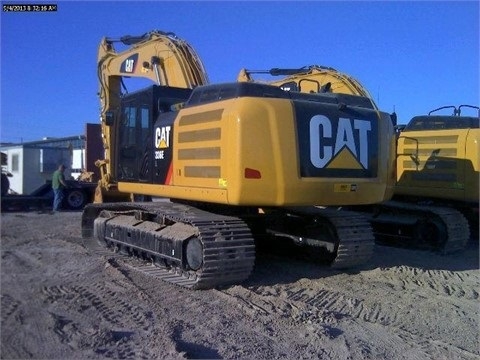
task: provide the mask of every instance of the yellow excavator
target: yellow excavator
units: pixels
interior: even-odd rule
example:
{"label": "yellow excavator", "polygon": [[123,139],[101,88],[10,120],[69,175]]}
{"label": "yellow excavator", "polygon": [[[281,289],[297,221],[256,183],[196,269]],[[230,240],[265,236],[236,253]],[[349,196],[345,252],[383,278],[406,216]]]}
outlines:
{"label": "yellow excavator", "polygon": [[[263,238],[288,239],[335,268],[353,267],[367,262],[374,249],[374,235],[368,220],[360,213],[323,207],[379,203],[390,198],[393,192],[394,172],[395,131],[390,116],[378,110],[368,97],[342,93],[305,93],[272,85],[243,81],[208,85],[207,77],[199,58],[188,44],[171,33],[155,31],[140,37],[124,37],[120,40],[130,46],[126,51],[116,53],[111,39],[104,38],[100,45],[98,67],[100,85],[101,117],[106,155],[98,164],[103,169],[96,203],[87,205],[82,215],[82,234],[86,237],[94,236],[106,248],[147,259],[163,269],[159,278],[194,290],[238,283],[248,278],[254,267],[256,246]],[[121,88],[123,77],[146,77],[158,84],[124,95]],[[105,202],[106,199],[132,199],[153,196],[153,202]]]}
{"label": "yellow excavator", "polygon": [[[479,198],[480,141],[479,118],[474,116],[461,116],[462,108],[479,109],[475,106],[463,105],[458,107],[446,106],[433,110],[426,116],[415,116],[407,126],[396,126],[398,133],[396,163],[396,181],[393,200],[370,206],[343,207],[365,212],[370,218],[378,242],[404,246],[426,248],[448,253],[462,250],[468,242],[471,232],[478,234]],[[306,93],[316,93],[335,92],[359,95],[370,99],[372,106],[376,107],[372,98],[357,80],[332,68],[314,65],[298,69],[242,70],[238,76],[238,81],[259,81],[253,79],[251,74],[267,74],[271,76],[285,76],[278,80],[264,82],[284,89]],[[438,115],[433,113],[450,108],[454,109],[452,115]],[[396,125],[397,117],[393,112],[391,121]]]}
{"label": "yellow excavator", "polygon": [[[395,187],[393,200],[377,207],[372,220],[372,224],[378,238],[383,241],[435,249],[447,253],[463,249],[470,238],[471,233],[478,233],[480,154],[480,114],[476,116],[463,116],[462,109],[468,108],[478,110],[478,106],[466,105],[457,106],[444,106],[431,111],[427,115],[415,116],[399,133],[397,149],[397,182]],[[437,115],[439,111],[453,108],[453,115]]]}

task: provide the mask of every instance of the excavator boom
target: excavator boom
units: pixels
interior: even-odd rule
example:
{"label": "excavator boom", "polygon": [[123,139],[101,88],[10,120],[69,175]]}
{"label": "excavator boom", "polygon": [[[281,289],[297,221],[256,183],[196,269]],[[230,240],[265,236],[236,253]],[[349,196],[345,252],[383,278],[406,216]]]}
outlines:
{"label": "excavator boom", "polygon": [[[111,165],[115,163],[115,151],[113,147],[117,134],[112,133],[116,128],[110,126],[113,118],[119,118],[120,104],[123,94],[122,90],[124,77],[131,77],[146,78],[159,85],[191,89],[200,85],[208,84],[208,77],[201,61],[195,50],[185,41],[179,38],[174,33],[155,30],[140,36],[123,36],[118,39],[104,37],[100,44],[98,52],[98,64],[97,69],[99,84],[99,94],[101,106],[100,116],[102,127],[103,143],[105,150],[105,159],[97,162],[101,172],[100,188],[97,192],[97,201],[101,201],[102,192],[115,187],[116,169]],[[114,46],[115,43],[121,43],[128,46],[127,50],[117,52]]]}
{"label": "excavator boom", "polygon": [[288,68],[273,68],[269,70],[254,70],[242,69],[237,78],[238,81],[249,82],[254,81],[250,74],[268,74],[272,76],[287,76],[279,80],[267,81],[271,85],[278,86],[287,91],[295,91],[307,93],[339,93],[362,96],[370,99],[375,109],[378,109],[369,93],[357,80],[350,76],[340,72],[330,67],[312,65],[296,69]]}

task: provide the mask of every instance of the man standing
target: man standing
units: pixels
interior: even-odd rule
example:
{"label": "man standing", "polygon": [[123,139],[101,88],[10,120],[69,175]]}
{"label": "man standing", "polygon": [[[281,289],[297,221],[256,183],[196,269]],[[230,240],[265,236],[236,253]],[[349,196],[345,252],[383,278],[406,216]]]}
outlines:
{"label": "man standing", "polygon": [[67,186],[64,175],[65,166],[62,163],[52,175],[52,187],[54,194],[53,211],[59,211],[64,195],[63,191]]}

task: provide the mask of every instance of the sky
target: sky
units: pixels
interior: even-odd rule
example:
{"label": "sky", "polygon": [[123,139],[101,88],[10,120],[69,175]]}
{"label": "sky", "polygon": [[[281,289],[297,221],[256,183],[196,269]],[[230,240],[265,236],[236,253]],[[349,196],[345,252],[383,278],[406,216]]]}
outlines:
{"label": "sky", "polygon": [[[96,61],[98,46],[102,37],[120,37],[126,35],[140,35],[155,29],[174,33],[192,46],[202,59],[211,83],[236,81],[240,69],[296,68],[313,64],[332,67],[358,80],[370,93],[381,110],[397,113],[399,124],[407,123],[414,115],[421,115],[441,106],[466,104],[479,106],[479,1],[370,1],[291,1],[218,1],[30,1],[26,3],[54,3],[58,11],[49,13],[1,12],[1,60],[0,141],[17,143],[39,140],[45,137],[63,137],[83,134],[87,123],[99,123],[99,106]],[[3,5],[22,1],[1,1]]]}

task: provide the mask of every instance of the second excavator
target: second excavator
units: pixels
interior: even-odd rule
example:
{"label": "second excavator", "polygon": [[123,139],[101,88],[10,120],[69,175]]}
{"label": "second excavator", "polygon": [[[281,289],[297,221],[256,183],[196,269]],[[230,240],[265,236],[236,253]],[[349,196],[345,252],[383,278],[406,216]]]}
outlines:
{"label": "second excavator", "polygon": [[[479,180],[480,166],[480,117],[462,115],[462,110],[473,109],[478,112],[479,107],[470,105],[446,106],[430,111],[427,115],[416,116],[399,132],[397,150],[397,180],[394,192],[393,200],[376,207],[371,218],[375,233],[382,242],[432,249],[445,253],[449,253],[464,249],[472,235],[478,237]],[[453,115],[438,114],[439,111],[453,108]]]}
{"label": "second excavator", "polygon": [[[95,236],[105,247],[147,259],[165,269],[163,280],[193,289],[203,289],[238,283],[249,277],[255,262],[256,243],[264,237],[287,238],[337,268],[346,268],[366,263],[373,252],[374,238],[371,226],[362,214],[323,208],[329,206],[356,205],[378,203],[391,197],[394,178],[395,133],[390,116],[378,110],[368,97],[343,93],[304,93],[272,85],[249,82],[235,82],[209,85],[199,58],[188,44],[173,34],[155,31],[136,38],[123,38],[131,47],[123,52],[115,52],[112,41],[105,39],[100,44],[98,68],[100,82],[101,118],[106,156],[99,164],[103,170],[97,193],[97,201],[108,199],[113,194],[125,199],[141,195],[155,197],[153,202],[118,202],[89,204],[82,215],[83,236]],[[151,78],[158,84],[129,94],[121,94],[121,81],[124,76]],[[182,76],[190,80],[181,82]]]}

